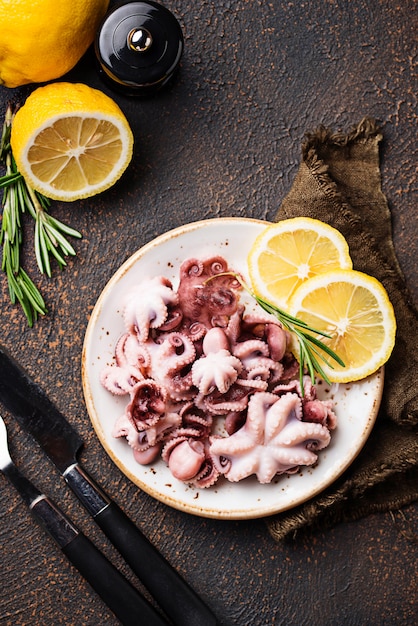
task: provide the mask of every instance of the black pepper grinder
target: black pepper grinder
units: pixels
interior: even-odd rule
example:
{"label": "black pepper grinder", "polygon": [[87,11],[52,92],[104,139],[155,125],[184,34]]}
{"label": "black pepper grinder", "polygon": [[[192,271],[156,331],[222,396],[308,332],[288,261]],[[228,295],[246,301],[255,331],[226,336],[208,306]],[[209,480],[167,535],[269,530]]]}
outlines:
{"label": "black pepper grinder", "polygon": [[138,2],[128,1],[117,5],[106,15],[97,33],[95,41],[95,52],[101,76],[110,86],[127,95],[152,96],[166,85],[171,82],[178,69],[184,46],[183,34],[179,22],[169,10],[160,4],[151,0]]}

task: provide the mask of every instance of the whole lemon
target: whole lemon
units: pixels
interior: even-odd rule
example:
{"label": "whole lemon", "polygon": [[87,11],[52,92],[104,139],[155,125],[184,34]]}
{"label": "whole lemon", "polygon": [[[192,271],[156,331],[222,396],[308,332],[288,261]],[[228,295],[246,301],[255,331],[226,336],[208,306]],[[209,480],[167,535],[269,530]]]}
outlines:
{"label": "whole lemon", "polygon": [[96,31],[108,8],[109,0],[45,0],[0,0],[0,24],[2,24],[2,32],[0,40],[0,84],[11,88],[30,83],[46,82],[60,77],[74,67],[93,42]]}
{"label": "whole lemon", "polygon": [[52,199],[71,201],[92,196],[109,188],[119,179],[131,160],[133,149],[133,135],[126,117],[116,102],[100,90],[94,89],[84,84],[59,81],[40,86],[31,93],[14,117],[11,130],[11,148],[19,171],[31,187]]}

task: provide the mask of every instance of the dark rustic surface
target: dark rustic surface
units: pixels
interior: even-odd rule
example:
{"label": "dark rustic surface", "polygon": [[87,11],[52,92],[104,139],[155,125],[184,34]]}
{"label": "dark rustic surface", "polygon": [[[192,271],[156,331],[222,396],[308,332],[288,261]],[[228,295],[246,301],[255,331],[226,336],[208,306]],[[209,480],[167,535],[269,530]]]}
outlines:
{"label": "dark rustic surface", "polygon": [[[173,510],[140,492],[113,465],[94,434],[85,407],[81,387],[81,350],[88,317],[103,287],[122,262],[152,238],[183,223],[218,216],[247,216],[272,220],[298,168],[303,133],[321,124],[345,130],[366,115],[376,118],[383,126],[382,183],[392,211],[395,247],[414,301],[418,305],[416,176],[417,102],[417,14],[415,1],[364,0],[308,2],[237,0],[190,2],[176,0],[164,2],[179,18],[186,39],[181,72],[173,88],[153,100],[133,100],[114,94],[99,82],[90,52],[66,78],[103,89],[119,102],[136,136],[135,156],[128,172],[116,186],[100,196],[73,204],[53,203],[53,214],[79,229],[84,236],[66,270],[40,282],[50,313],[30,330],[20,310],[9,305],[5,276],[1,278],[1,341],[45,389],[84,437],[83,463],[211,606],[224,626],[313,625],[411,625],[417,622],[417,548],[416,505],[393,514],[383,513],[321,533],[297,536],[295,540],[277,545],[268,534],[263,520],[232,522],[201,519]],[[0,500],[0,625],[28,626],[113,625],[117,621],[34,522],[11,487],[1,477]],[[2,411],[9,427],[11,453],[35,483],[54,497],[84,531],[131,577],[129,570],[65,486],[56,471],[6,411]],[[9,99],[22,102],[34,86],[14,90],[0,89],[2,110]],[[29,232],[24,259],[33,264]]]}

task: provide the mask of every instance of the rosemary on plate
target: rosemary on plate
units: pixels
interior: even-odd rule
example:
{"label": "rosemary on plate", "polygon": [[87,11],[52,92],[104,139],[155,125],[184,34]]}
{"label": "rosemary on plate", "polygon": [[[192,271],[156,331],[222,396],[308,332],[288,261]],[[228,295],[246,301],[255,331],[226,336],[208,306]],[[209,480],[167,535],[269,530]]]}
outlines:
{"label": "rosemary on plate", "polygon": [[61,270],[66,264],[65,257],[76,253],[73,247],[67,240],[68,236],[80,238],[82,234],[48,214],[50,200],[30,187],[17,169],[10,146],[10,136],[15,111],[10,104],[7,108],[3,126],[0,145],[0,163],[5,167],[5,174],[0,177],[0,187],[3,191],[2,202],[2,219],[0,233],[0,243],[3,247],[1,269],[6,274],[11,302],[20,304],[31,327],[39,315],[45,315],[47,310],[44,300],[39,290],[21,264],[21,249],[23,241],[23,215],[27,214],[34,222],[34,248],[37,265],[41,273],[51,277],[51,259],[55,259]]}
{"label": "rosemary on plate", "polygon": [[299,348],[299,377],[302,393],[304,388],[303,383],[303,377],[306,370],[314,384],[316,375],[320,376],[326,383],[331,384],[330,380],[322,368],[321,363],[326,363],[329,367],[333,368],[332,363],[320,350],[341,366],[345,366],[342,360],[329,346],[312,334],[313,333],[325,338],[331,338],[329,335],[321,331],[310,326],[302,320],[292,316],[278,307],[255,294],[249,286],[240,275],[233,272],[225,272],[224,275],[230,275],[234,277],[249,294],[259,305],[262,309],[276,317],[281,322],[282,326],[296,337]]}

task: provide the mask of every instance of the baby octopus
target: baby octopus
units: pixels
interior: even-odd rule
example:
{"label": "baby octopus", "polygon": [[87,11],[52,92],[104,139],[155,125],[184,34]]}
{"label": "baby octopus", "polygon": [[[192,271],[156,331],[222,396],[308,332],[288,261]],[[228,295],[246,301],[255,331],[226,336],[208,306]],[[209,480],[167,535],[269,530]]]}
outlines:
{"label": "baby octopus", "polygon": [[[247,314],[240,300],[240,283],[224,258],[218,256],[203,260],[189,257],[180,267],[178,289],[164,275],[146,279],[126,294],[122,314],[126,331],[116,344],[114,362],[101,371],[101,383],[111,394],[128,396],[125,409],[114,425],[113,436],[125,438],[139,464],[148,464],[161,457],[176,478],[203,488],[213,485],[221,476],[234,483],[254,474],[260,483],[269,483],[277,475],[294,472],[302,466],[310,466],[317,462],[319,451],[327,446],[337,422],[331,401],[321,401],[316,396],[316,388],[306,376],[303,391],[297,377],[298,365],[289,348],[289,336],[275,317],[260,311]],[[224,435],[219,435],[219,419],[224,424]]]}
{"label": "baby octopus", "polygon": [[301,466],[310,466],[317,461],[316,451],[326,447],[330,440],[329,430],[320,423],[302,421],[302,400],[297,394],[290,393],[280,396],[265,391],[253,395],[249,401],[246,421],[240,429],[228,437],[213,437],[210,451],[216,469],[232,482],[237,482],[255,473],[260,483],[269,483],[276,474],[295,471]]}

